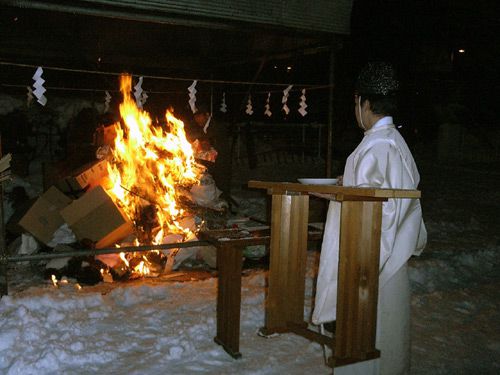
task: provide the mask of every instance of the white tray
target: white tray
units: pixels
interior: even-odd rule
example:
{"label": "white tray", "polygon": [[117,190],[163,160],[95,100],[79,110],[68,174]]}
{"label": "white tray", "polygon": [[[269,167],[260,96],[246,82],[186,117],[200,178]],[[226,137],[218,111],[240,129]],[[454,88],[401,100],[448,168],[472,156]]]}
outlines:
{"label": "white tray", "polygon": [[299,178],[298,181],[303,184],[310,185],[336,185],[338,181],[338,179],[334,178]]}

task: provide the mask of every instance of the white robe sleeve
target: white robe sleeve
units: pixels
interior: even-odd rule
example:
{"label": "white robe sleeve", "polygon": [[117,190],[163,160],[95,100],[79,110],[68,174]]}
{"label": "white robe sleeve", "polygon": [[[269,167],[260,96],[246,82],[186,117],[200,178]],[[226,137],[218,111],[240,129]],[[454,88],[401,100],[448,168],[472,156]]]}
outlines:
{"label": "white robe sleeve", "polygon": [[338,279],[339,245],[339,231],[340,225],[341,203],[334,201],[330,201],[324,229],[324,236],[322,244],[320,259],[320,266],[318,274],[315,302],[315,306],[312,317],[312,323],[317,324],[336,320],[337,287]]}
{"label": "white robe sleeve", "polygon": [[[377,142],[372,147],[365,149],[363,153],[359,156],[355,164],[354,175],[354,186],[359,187],[369,187],[382,188],[402,186],[402,173],[404,173],[404,168],[399,151],[388,142]],[[398,228],[398,224],[400,217],[402,200],[389,199],[388,201],[383,203],[382,218],[380,257],[380,268],[382,269],[393,252],[394,244]]]}
{"label": "white robe sleeve", "polygon": [[381,188],[398,185],[398,177],[401,173],[401,168],[402,164],[400,155],[397,149],[388,142],[377,142],[370,147],[365,149],[357,157],[355,161],[353,186],[358,187],[366,187]]}

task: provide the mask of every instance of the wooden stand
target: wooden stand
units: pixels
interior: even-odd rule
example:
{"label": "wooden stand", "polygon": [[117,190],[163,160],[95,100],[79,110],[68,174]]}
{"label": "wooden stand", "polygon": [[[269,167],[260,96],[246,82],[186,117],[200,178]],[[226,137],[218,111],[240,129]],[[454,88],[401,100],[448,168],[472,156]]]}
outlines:
{"label": "wooden stand", "polygon": [[[200,238],[211,243],[216,247],[217,251],[218,284],[217,301],[217,333],[214,341],[223,347],[226,352],[236,359],[241,357],[239,350],[240,318],[241,298],[241,279],[243,251],[244,247],[252,245],[268,245],[270,241],[269,228],[250,232],[236,229],[205,231],[199,233]],[[317,231],[312,231],[305,234],[312,240],[317,240],[321,239],[321,233]]]}
{"label": "wooden stand", "polygon": [[[381,354],[375,347],[378,293],[379,258],[382,212],[382,202],[390,198],[420,198],[420,192],[415,190],[381,189],[344,187],[332,185],[304,185],[296,183],[281,183],[250,181],[249,187],[266,189],[272,196],[272,209],[269,287],[266,309],[265,327],[261,330],[266,334],[292,332],[322,344],[326,343],[332,348],[333,356],[328,364],[333,367],[376,358]],[[333,339],[306,329],[307,324],[304,320],[305,269],[307,252],[307,229],[309,194],[314,193],[341,202],[340,241],[336,330]]]}
{"label": "wooden stand", "polygon": [[200,232],[200,238],[208,241],[216,247],[217,251],[218,284],[217,299],[217,333],[214,341],[223,347],[226,352],[236,359],[242,357],[239,348],[240,320],[241,300],[241,279],[243,252],[243,248],[250,245],[269,244],[269,236],[263,236],[253,235],[236,230],[221,230],[219,231],[212,231]]}

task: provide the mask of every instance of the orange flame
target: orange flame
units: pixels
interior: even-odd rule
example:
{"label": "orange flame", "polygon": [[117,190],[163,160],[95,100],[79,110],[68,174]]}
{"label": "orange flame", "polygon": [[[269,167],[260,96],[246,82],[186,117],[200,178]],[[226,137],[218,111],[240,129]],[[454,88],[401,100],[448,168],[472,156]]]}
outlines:
{"label": "orange flame", "polygon": [[[165,235],[173,233],[185,236],[190,235],[190,230],[179,225],[179,221],[185,213],[178,203],[181,191],[197,183],[204,168],[196,163],[191,145],[186,138],[183,122],[177,119],[168,109],[165,116],[166,126],[153,124],[148,113],[138,108],[130,93],[132,82],[131,76],[121,76],[121,91],[123,95],[123,101],[119,108],[121,117],[123,121],[115,124],[116,136],[112,150],[113,162],[109,163],[108,170],[112,186],[108,192],[123,209],[136,226],[140,242],[161,243]],[[150,226],[144,224],[144,217],[147,217],[146,221],[154,224]]]}
{"label": "orange flame", "polygon": [[53,273],[51,276],[51,280],[53,284],[53,286],[57,288],[59,287],[57,278]]}

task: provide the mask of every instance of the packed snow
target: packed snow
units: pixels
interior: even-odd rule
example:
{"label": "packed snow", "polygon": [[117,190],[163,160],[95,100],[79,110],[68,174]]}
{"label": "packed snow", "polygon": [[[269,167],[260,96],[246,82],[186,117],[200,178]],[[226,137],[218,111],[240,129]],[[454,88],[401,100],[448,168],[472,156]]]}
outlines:
{"label": "packed snow", "polygon": [[[332,370],[325,366],[322,346],[293,334],[284,334],[271,338],[262,338],[255,333],[264,325],[264,310],[267,272],[265,268],[244,270],[242,283],[241,335],[240,343],[241,359],[235,360],[213,341],[216,331],[216,304],[217,278],[213,276],[188,278],[181,282],[172,278],[146,279],[78,288],[74,279],[56,289],[50,281],[44,280],[32,265],[10,265],[10,293],[0,300],[0,374],[85,374],[94,373],[117,374],[328,374]],[[429,232],[429,243],[423,255],[410,261],[410,276],[412,284],[412,374],[496,374],[500,372],[500,278],[499,265],[500,237],[498,211],[500,173],[496,168],[447,167],[421,162],[424,219]],[[259,193],[240,190],[234,192],[243,215],[265,218],[267,197]],[[319,254],[313,245],[308,253],[305,318],[309,319]],[[303,170],[313,170],[309,164]]]}

